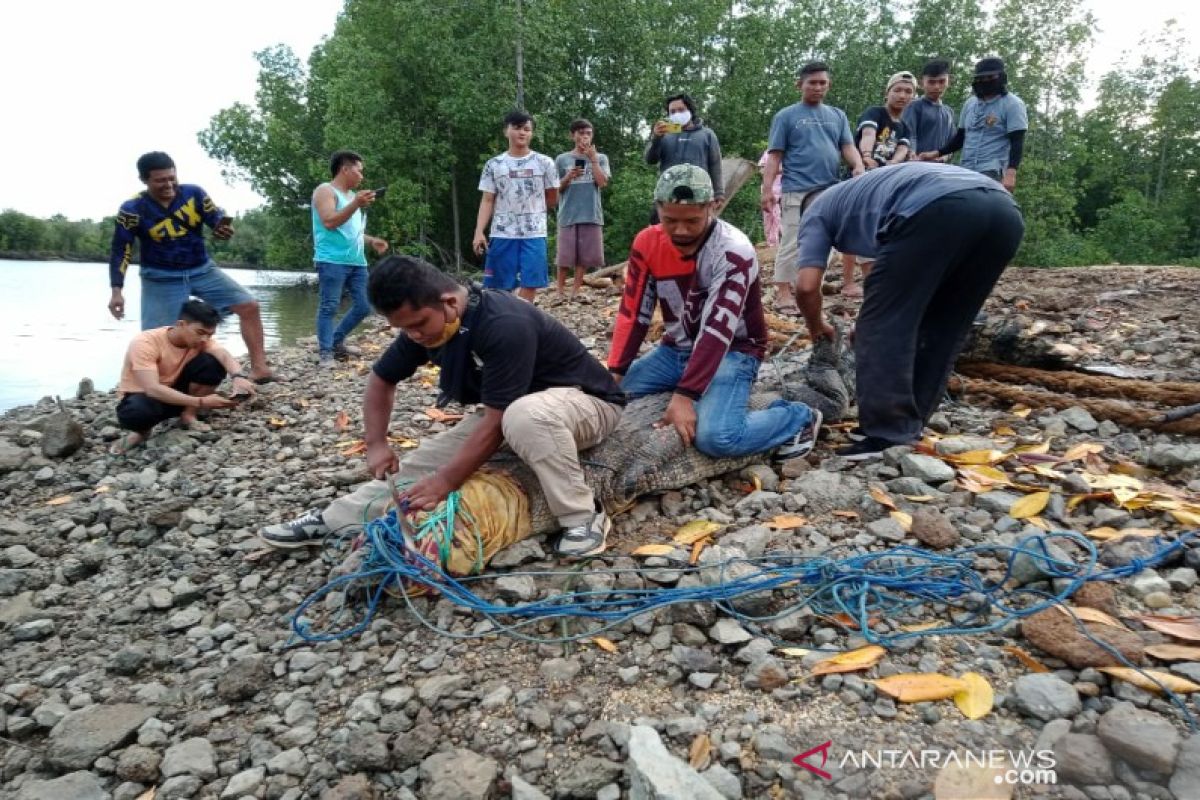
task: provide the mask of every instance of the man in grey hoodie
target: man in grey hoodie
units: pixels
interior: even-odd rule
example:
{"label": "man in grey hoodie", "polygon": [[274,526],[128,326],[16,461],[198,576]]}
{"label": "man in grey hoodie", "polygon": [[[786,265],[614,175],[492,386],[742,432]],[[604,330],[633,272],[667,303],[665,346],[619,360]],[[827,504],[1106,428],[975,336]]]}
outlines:
{"label": "man in grey hoodie", "polygon": [[[652,135],[644,155],[647,164],[657,164],[660,174],[671,167],[680,164],[693,164],[708,173],[715,191],[716,210],[720,210],[725,202],[721,165],[722,158],[719,142],[715,133],[704,125],[697,115],[694,99],[683,93],[666,98],[667,120],[656,121],[652,130]],[[658,223],[656,208],[651,217],[651,224]]]}

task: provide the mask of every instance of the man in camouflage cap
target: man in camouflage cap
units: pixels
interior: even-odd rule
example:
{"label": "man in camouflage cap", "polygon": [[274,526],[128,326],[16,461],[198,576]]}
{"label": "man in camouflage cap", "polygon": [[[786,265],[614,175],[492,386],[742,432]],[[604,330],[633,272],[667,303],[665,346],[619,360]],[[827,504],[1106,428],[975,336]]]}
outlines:
{"label": "man in camouflage cap", "polygon": [[[779,448],[776,457],[789,458],[806,454],[813,448],[822,420],[820,412],[801,403],[780,400],[766,410],[750,411],[747,402],[767,347],[768,331],[762,305],[759,266],[753,245],[744,233],[715,215],[713,186],[707,172],[693,165],[683,164],[668,168],[660,175],[653,195],[661,222],[641,230],[632,245],[624,293],[616,320],[608,366],[630,398],[672,391],[671,401],[658,426],[673,425],[684,442],[713,457],[759,453]],[[648,330],[656,302],[660,308],[665,328],[660,344],[643,357],[634,359]]]}

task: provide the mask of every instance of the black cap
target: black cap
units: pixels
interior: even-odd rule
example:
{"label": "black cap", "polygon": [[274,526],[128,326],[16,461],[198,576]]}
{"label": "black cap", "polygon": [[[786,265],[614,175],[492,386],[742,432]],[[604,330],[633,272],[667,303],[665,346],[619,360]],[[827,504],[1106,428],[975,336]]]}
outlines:
{"label": "black cap", "polygon": [[977,76],[996,74],[1005,72],[1005,68],[1003,60],[997,57],[989,57],[979,60],[975,66],[974,75]]}

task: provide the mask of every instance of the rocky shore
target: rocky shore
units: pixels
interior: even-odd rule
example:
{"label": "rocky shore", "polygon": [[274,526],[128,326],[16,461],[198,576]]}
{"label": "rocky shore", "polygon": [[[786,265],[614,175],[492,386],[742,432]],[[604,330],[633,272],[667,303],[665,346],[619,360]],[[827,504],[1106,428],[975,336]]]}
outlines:
{"label": "rocky shore", "polygon": [[[337,551],[264,552],[257,528],[321,505],[363,480],[360,397],[371,362],[392,334],[375,318],[354,341],[360,355],[331,371],[318,371],[311,347],[280,351],[273,357],[291,381],[266,386],[254,404],[207,418],[207,430],[162,429],[126,458],[106,454],[116,430],[114,394],[93,392],[13,410],[0,421],[0,797],[22,800],[173,800],[180,798],[522,798],[952,798],[1033,797],[1103,800],[1200,798],[1200,737],[1171,698],[1107,670],[1123,658],[1171,679],[1185,710],[1199,720],[1200,646],[1200,541],[1188,540],[1162,563],[1117,581],[1090,583],[1071,600],[1081,623],[1052,608],[979,636],[931,635],[907,639],[844,672],[816,666],[830,656],[869,644],[846,620],[802,611],[756,626],[695,602],[639,617],[593,640],[541,645],[502,636],[459,639],[436,635],[393,599],[362,635],[317,646],[294,640],[288,616],[328,578]],[[699,518],[718,524],[708,553],[752,556],[783,549],[817,554],[836,544],[874,552],[906,544],[946,553],[970,545],[1008,545],[1051,528],[1089,535],[1104,569],[1135,564],[1200,524],[1200,440],[1115,425],[1080,408],[1032,410],[966,397],[944,404],[922,449],[894,448],[879,462],[855,466],[831,455],[846,433],[835,426],[810,458],[781,467],[768,463],[643,500],[617,519],[609,551],[578,576],[577,588],[608,588],[615,567],[631,588],[686,585],[690,545],[649,560],[632,554],[644,544],[671,544],[680,527]],[[1020,318],[1074,353],[1157,380],[1200,380],[1199,271],[1180,269],[1010,270],[988,307],[990,316]],[[880,751],[1053,753],[1054,783],[1005,784],[1003,766],[873,765],[845,756]],[[951,699],[901,703],[876,681],[907,673],[982,676],[994,691],[994,706],[972,719]],[[618,295],[594,288],[577,304],[539,301],[603,356]],[[403,445],[440,430],[432,376],[419,376],[399,391],[392,433]],[[479,585],[481,594],[511,604],[563,592],[566,581],[521,575]],[[496,571],[540,572],[562,567],[535,538],[499,556]],[[461,635],[480,630],[480,619],[437,598],[413,601],[430,620]],[[947,622],[952,609],[932,600],[907,619],[872,619],[881,635]],[[1029,559],[1011,580],[1050,593],[1064,584]],[[586,629],[577,621],[534,629],[549,638]],[[1085,549],[1054,542],[1058,556],[1082,562]],[[1005,564],[993,558],[978,565],[987,578],[1000,579]],[[832,313],[852,310],[851,302],[832,298]]]}

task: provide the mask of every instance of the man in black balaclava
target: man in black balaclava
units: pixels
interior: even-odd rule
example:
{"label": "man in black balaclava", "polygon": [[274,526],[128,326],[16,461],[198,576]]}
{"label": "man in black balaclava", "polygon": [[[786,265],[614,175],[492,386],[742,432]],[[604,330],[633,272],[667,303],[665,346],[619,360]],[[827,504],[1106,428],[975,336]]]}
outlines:
{"label": "man in black balaclava", "polygon": [[1024,140],[1028,122],[1025,103],[1007,89],[1007,75],[1001,58],[988,57],[976,63],[972,84],[973,95],[967,100],[961,112],[958,130],[952,140],[939,150],[922,152],[919,160],[928,161],[962,150],[961,165],[995,179],[1011,192],[1015,187],[1016,173],[1022,157]]}

